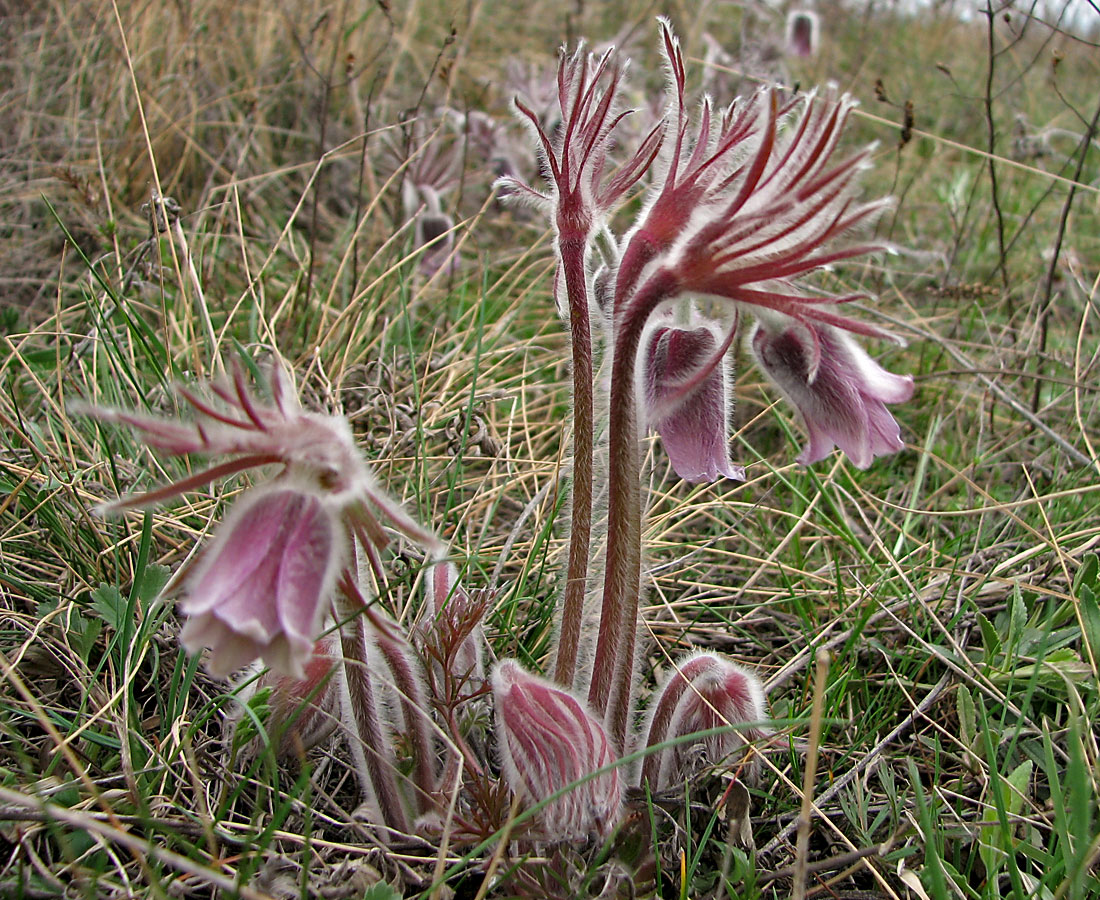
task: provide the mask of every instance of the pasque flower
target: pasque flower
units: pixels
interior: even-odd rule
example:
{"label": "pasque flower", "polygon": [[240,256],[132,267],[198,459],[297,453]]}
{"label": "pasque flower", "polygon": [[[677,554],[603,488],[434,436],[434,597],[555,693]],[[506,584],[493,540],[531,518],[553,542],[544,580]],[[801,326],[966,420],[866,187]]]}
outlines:
{"label": "pasque flower", "polygon": [[130,426],[150,445],[173,455],[226,456],[229,460],[144,494],[128,497],[106,507],[107,511],[154,505],[206,484],[255,467],[270,465],[281,467],[270,483],[244,492],[183,582],[182,611],[189,617],[181,638],[192,653],[207,645],[212,650],[207,664],[213,674],[224,675],[258,657],[283,674],[301,680],[325,617],[332,607],[338,578],[351,562],[353,545],[372,563],[387,539],[380,519],[439,555],[443,545],[380,489],[366,466],[345,418],[303,411],[280,367],[274,366],[267,388],[272,401],[260,400],[247,385],[242,368],[233,367],[228,381],[210,384],[210,401],[183,387],[177,392],[195,411],[190,423],[99,406],[88,411],[97,418]]}
{"label": "pasque flower", "polygon": [[181,608],[188,618],[180,639],[189,652],[197,653],[205,646],[212,650],[208,667],[212,675],[223,676],[260,656],[272,667],[299,679],[305,679],[304,663],[311,656],[316,636],[329,609],[337,577],[346,554],[337,514],[314,490],[285,483],[253,490],[240,500],[220,526],[190,579]]}
{"label": "pasque flower", "polygon": [[[724,351],[728,345],[719,324],[697,318],[692,326],[682,326],[673,321],[658,320],[643,341],[642,373],[648,425],[657,431],[676,473],[688,482],[710,482],[722,477],[744,480],[744,470],[730,462],[727,440],[731,391]],[[710,366],[711,358],[717,353],[723,353],[719,365]]]}
{"label": "pasque flower", "polygon": [[[319,637],[304,668],[304,678],[298,679],[263,668],[256,664],[244,674],[236,692],[239,708],[228,720],[231,734],[239,727],[243,718],[243,710],[261,692],[270,692],[267,701],[269,715],[263,725],[278,755],[283,758],[295,758],[328,737],[339,724],[340,691],[339,687],[340,671],[339,638],[334,630]],[[251,760],[262,746],[258,735],[241,748],[241,758]]]}
{"label": "pasque flower", "polygon": [[805,424],[809,442],[797,459],[807,465],[824,458],[835,445],[845,452],[858,468],[867,468],[875,457],[896,452],[904,447],[899,427],[884,405],[908,401],[913,393],[913,377],[896,375],[881,368],[844,330],[826,325],[808,325],[780,321],[759,323],[750,341],[758,365],[798,410]]}

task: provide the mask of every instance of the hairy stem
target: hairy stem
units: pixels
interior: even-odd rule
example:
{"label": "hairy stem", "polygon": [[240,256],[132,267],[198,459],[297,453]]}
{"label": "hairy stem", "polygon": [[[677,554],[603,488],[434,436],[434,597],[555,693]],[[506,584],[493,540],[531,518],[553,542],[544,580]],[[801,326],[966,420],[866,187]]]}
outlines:
{"label": "hairy stem", "polygon": [[408,642],[395,625],[366,609],[363,618],[367,618],[373,627],[375,643],[384,658],[391,673],[400,698],[400,705],[406,734],[413,757],[412,777],[416,788],[416,804],[418,812],[423,813],[432,809],[436,788],[435,757],[428,706],[421,676]]}
{"label": "hairy stem", "polygon": [[389,750],[390,741],[379,715],[368,665],[368,652],[369,642],[363,617],[357,615],[354,622],[340,630],[346,680],[350,702],[348,713],[349,742],[353,754],[366,770],[366,774],[375,795],[384,824],[407,834],[408,828],[405,813],[400,801],[393,760]]}
{"label": "hairy stem", "polygon": [[641,582],[641,522],[643,514],[640,479],[641,463],[634,378],[635,362],[644,326],[651,312],[674,292],[675,280],[669,272],[663,270],[654,275],[622,309],[616,297],[616,332],[610,396],[609,493],[607,552],[602,607],[590,690],[588,700],[595,714],[603,716],[609,735],[618,749],[623,749],[631,708],[630,695],[633,676],[637,622]]}
{"label": "hairy stem", "polygon": [[594,451],[593,360],[588,293],[585,273],[585,238],[581,236],[574,238],[559,238],[562,268],[569,305],[572,352],[573,387],[573,469],[569,551],[559,639],[554,677],[565,688],[571,687],[575,674],[587,581],[591,533]]}

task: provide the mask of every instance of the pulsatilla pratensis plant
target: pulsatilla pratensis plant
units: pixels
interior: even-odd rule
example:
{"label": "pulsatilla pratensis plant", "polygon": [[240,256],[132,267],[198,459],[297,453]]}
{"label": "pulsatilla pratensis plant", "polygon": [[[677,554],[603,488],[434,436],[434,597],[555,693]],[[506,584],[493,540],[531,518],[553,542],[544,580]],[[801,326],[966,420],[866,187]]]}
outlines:
{"label": "pulsatilla pratensis plant", "polygon": [[[904,446],[887,404],[909,399],[913,379],[886,373],[851,336],[890,337],[840,310],[861,295],[831,296],[801,281],[808,273],[880,248],[842,240],[882,209],[886,201],[860,202],[854,188],[870,152],[838,157],[839,140],[853,103],[832,89],[793,98],[771,87],[720,110],[705,98],[694,116],[687,110],[684,57],[669,24],[660,20],[661,45],[669,75],[665,118],[643,135],[638,149],[613,163],[624,69],[613,54],[563,53],[557,74],[558,127],[549,135],[531,106],[516,101],[537,142],[546,183],[535,187],[506,176],[497,182],[503,196],[532,202],[549,213],[556,253],[555,298],[572,340],[572,499],[556,653],[545,678],[506,658],[487,671],[483,622],[493,596],[462,585],[445,543],[414,520],[375,482],[342,417],[304,411],[277,364],[262,399],[237,369],[205,393],[180,390],[195,415],[189,424],[103,408],[93,414],[135,429],[148,444],[164,452],[225,458],[196,475],[114,504],[116,510],[160,503],[212,481],[262,466],[275,475],[242,493],[181,584],[185,647],[210,647],[208,666],[218,676],[251,664],[253,682],[273,689],[272,717],[296,718],[291,733],[300,747],[322,739],[332,719],[341,721],[371,814],[389,833],[446,826],[452,835],[485,833],[503,824],[508,792],[536,808],[512,834],[531,840],[575,842],[611,834],[620,819],[627,787],[646,784],[657,792],[681,779],[700,745],[714,763],[768,733],[763,685],[751,671],[713,652],[683,657],[657,684],[644,715],[637,710],[639,604],[644,588],[642,461],[639,445],[645,428],[657,432],[678,475],[692,482],[745,478],[727,449],[733,379],[727,357],[740,333],[762,369],[799,411],[810,439],[799,460],[809,465],[839,446],[859,468]],[[373,585],[381,581],[388,530],[423,548],[425,595],[421,622],[407,635],[371,602]],[[493,703],[496,750],[474,724],[463,706]],[[626,196],[643,196],[634,224],[620,235],[612,229],[613,215]],[[595,495],[607,495],[606,520],[593,517]],[[593,548],[607,544],[599,581]]]}

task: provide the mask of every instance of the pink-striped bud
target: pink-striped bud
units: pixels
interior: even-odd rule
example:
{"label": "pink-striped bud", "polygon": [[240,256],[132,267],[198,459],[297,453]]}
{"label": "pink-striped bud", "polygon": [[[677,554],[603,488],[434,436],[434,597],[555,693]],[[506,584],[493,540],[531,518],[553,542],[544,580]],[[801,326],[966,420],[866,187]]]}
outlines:
{"label": "pink-striped bud", "polygon": [[605,836],[616,823],[622,799],[622,782],[617,767],[592,775],[617,759],[605,730],[584,705],[567,690],[527,672],[515,660],[504,660],[497,665],[492,676],[498,738],[505,775],[511,789],[537,804],[566,788],[571,789],[544,806],[538,817],[549,840],[581,841],[594,834]]}
{"label": "pink-striped bud", "polygon": [[[658,688],[652,704],[646,731],[646,746],[651,747],[680,738],[686,739],[649,755],[643,764],[642,781],[648,781],[652,790],[663,791],[688,772],[691,749],[702,744],[710,763],[720,763],[745,744],[767,734],[764,691],[761,683],[755,675],[718,654],[704,653],[682,660]],[[692,741],[690,736],[727,726],[741,726],[702,736]]]}

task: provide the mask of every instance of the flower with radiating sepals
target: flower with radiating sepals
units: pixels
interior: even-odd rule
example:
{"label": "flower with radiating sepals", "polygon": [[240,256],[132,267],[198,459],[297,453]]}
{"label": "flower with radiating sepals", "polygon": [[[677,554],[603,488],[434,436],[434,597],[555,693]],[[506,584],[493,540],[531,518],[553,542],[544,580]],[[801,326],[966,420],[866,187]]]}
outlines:
{"label": "flower with radiating sepals", "polygon": [[581,702],[565,689],[525,671],[515,660],[504,660],[497,665],[492,675],[498,740],[510,789],[537,803],[574,784],[575,786],[543,808],[538,816],[549,840],[581,841],[594,834],[606,835],[617,819],[622,799],[622,780],[616,767],[592,776],[597,771],[613,763],[617,757],[604,729]]}
{"label": "flower with radiating sepals", "polygon": [[824,325],[807,326],[793,321],[788,324],[760,323],[752,336],[751,344],[759,366],[798,410],[804,421],[809,440],[798,459],[808,465],[824,458],[836,444],[847,454],[858,468],[867,468],[875,457],[896,452],[904,448],[898,425],[885,404],[909,401],[913,392],[913,377],[895,375],[882,368],[842,329]]}
{"label": "flower with radiating sepals", "polygon": [[687,481],[696,483],[713,481],[722,476],[744,481],[744,469],[731,464],[728,451],[729,411],[731,385],[724,352],[718,365],[709,365],[711,358],[723,349],[724,338],[718,325],[696,317],[693,326],[684,327],[670,321],[659,321],[643,340],[642,378],[649,426],[658,432],[676,473]]}
{"label": "flower with radiating sepals", "polygon": [[173,455],[226,456],[229,460],[143,494],[123,498],[106,507],[106,512],[154,505],[215,481],[260,466],[283,466],[270,483],[244,492],[185,581],[182,611],[190,617],[181,638],[191,653],[210,646],[209,669],[222,676],[260,656],[276,670],[300,680],[326,615],[332,607],[341,571],[347,573],[355,544],[369,563],[377,564],[376,553],[388,541],[377,512],[385,522],[439,556],[444,546],[431,532],[418,525],[374,482],[344,417],[303,411],[280,367],[274,366],[267,387],[271,400],[265,403],[248,388],[241,367],[234,366],[228,383],[214,382],[209,387],[215,399],[208,400],[184,387],[177,391],[197,414],[190,423],[103,407],[86,410],[101,420],[131,426],[147,444]]}

